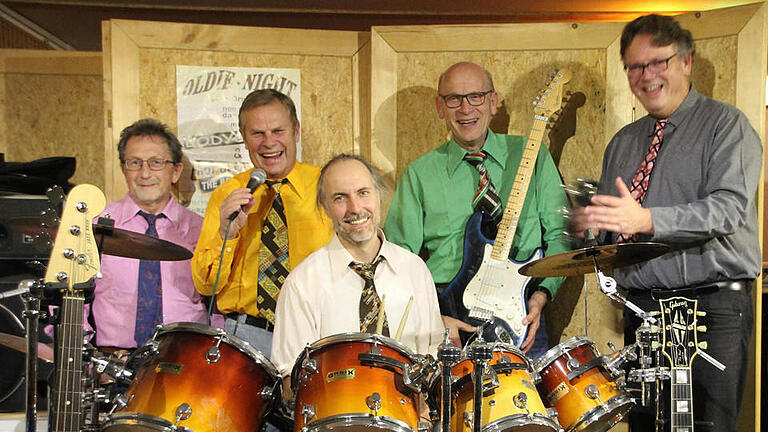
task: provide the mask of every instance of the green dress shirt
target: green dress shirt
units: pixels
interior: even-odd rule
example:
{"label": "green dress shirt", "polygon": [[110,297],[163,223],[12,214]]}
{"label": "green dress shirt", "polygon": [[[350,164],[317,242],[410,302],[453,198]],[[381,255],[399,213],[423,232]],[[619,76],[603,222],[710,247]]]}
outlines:
{"label": "green dress shirt", "polygon": [[[406,168],[400,180],[386,220],[385,229],[388,240],[418,254],[423,246],[429,252],[427,265],[436,283],[449,283],[461,267],[463,256],[464,231],[468,220],[473,213],[472,200],[477,189],[479,178],[479,171],[463,159],[466,151],[452,139],[440,147],[418,158]],[[541,145],[509,257],[519,261],[528,260],[537,248],[542,248],[546,257],[570,250],[565,219],[558,210],[568,205],[559,173],[546,146]],[[489,130],[483,149],[489,155],[484,164],[505,207],[521,159],[526,137],[496,134]],[[564,277],[535,280],[536,285],[549,291],[551,296],[555,295]]]}

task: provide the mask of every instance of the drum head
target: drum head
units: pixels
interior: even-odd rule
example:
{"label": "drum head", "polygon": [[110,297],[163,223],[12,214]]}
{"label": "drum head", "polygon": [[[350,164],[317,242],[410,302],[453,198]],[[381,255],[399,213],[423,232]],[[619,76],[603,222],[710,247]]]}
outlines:
{"label": "drum head", "polygon": [[588,344],[596,350],[594,342],[585,336],[575,336],[551,348],[535,361],[533,366],[536,372],[539,373],[546,367],[562,355],[577,347]]}
{"label": "drum head", "polygon": [[[4,346],[0,345],[0,356],[3,360],[3,366],[0,371],[0,402],[4,401],[23,385],[26,361],[25,354]],[[25,330],[23,325],[19,319],[4,305],[0,303],[0,332],[21,337],[25,337]]]}

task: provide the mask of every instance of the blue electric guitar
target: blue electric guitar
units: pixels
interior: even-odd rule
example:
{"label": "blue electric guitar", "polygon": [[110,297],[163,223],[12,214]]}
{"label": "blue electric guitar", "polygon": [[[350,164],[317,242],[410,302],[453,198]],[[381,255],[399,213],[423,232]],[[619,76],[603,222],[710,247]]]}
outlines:
{"label": "blue electric guitar", "polygon": [[[530,278],[519,274],[518,269],[528,262],[543,257],[539,249],[525,262],[510,260],[509,255],[544,133],[550,116],[559,110],[563,94],[563,86],[572,78],[569,70],[556,71],[546,89],[540,92],[534,103],[534,120],[498,230],[495,241],[485,236],[482,231],[484,213],[478,212],[471,216],[466,226],[463,262],[458,273],[439,297],[441,313],[454,317],[473,325],[479,325],[489,321],[482,336],[487,341],[502,341],[519,347],[526,338],[528,326],[521,323],[527,312],[525,290]],[[471,333],[461,333],[463,344],[470,337]]]}

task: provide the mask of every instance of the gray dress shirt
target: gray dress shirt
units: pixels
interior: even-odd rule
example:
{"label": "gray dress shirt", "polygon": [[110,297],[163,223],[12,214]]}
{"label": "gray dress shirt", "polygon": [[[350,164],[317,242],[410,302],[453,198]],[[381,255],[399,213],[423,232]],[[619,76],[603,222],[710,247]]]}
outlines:
{"label": "gray dress shirt", "polygon": [[[734,107],[701,95],[691,86],[690,91],[681,105],[668,119],[661,148],[653,170],[643,207],[651,209],[655,232],[653,236],[641,236],[640,240],[663,242],[672,246],[674,251],[637,265],[615,269],[613,275],[620,286],[626,288],[677,288],[726,280],[756,278],[762,269],[756,203],[756,192],[762,167],[762,147],[759,137],[743,113]],[[648,150],[656,118],[646,116],[622,128],[612,139],[605,152],[599,194],[619,195],[613,182],[618,175],[628,185]],[[615,233],[602,233],[602,243],[615,242]]]}

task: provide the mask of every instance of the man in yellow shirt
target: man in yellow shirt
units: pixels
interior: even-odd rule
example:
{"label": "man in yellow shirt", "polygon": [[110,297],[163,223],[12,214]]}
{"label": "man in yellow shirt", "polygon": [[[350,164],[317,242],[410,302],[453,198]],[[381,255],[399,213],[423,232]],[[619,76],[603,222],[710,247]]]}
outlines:
{"label": "man in yellow shirt", "polygon": [[295,107],[290,98],[275,90],[267,89],[253,91],[244,99],[239,112],[240,130],[254,167],[265,170],[267,181],[253,191],[246,187],[253,170],[240,173],[217,188],[210,197],[200,236],[192,261],[194,283],[201,294],[209,296],[215,294],[216,307],[227,316],[225,330],[247,341],[266,356],[270,353],[276,300],[286,274],[306,257],[329,241],[333,233],[330,221],[315,205],[320,168],[296,161],[296,144],[301,133]]}

